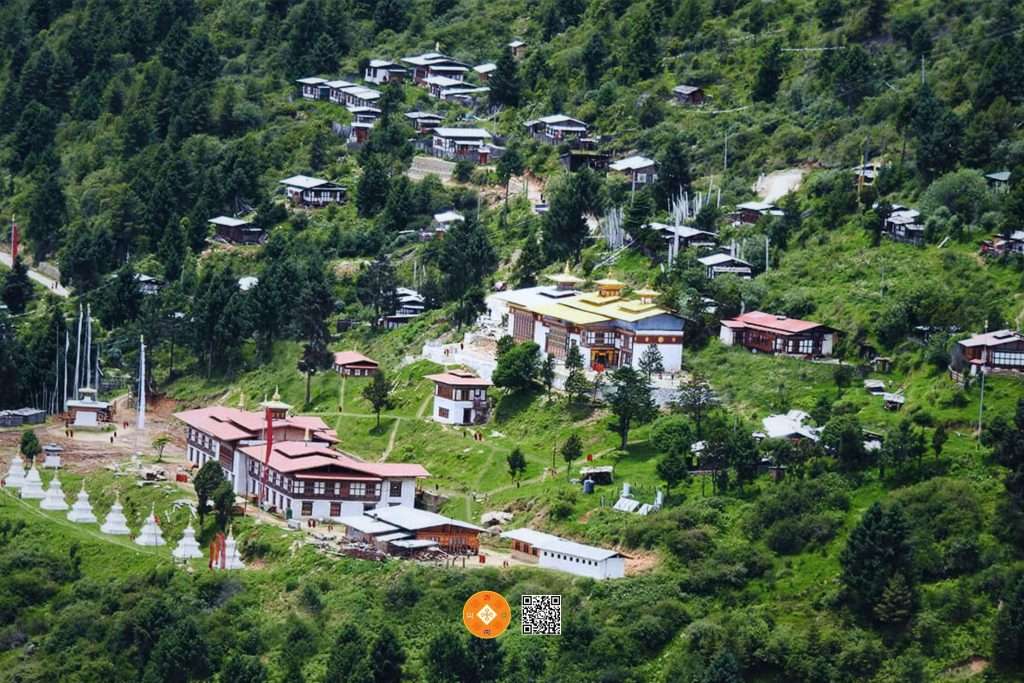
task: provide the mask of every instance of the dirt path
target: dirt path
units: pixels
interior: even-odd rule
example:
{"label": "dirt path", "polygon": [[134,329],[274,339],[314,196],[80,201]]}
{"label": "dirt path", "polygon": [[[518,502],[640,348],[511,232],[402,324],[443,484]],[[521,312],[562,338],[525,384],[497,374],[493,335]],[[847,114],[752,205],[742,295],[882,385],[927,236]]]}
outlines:
{"label": "dirt path", "polygon": [[417,413],[416,417],[422,419],[425,415],[426,411],[428,407],[431,403],[433,396],[431,395],[426,396],[419,409]]}
{"label": "dirt path", "polygon": [[798,189],[807,170],[800,168],[791,168],[772,172],[760,177],[755,185],[754,190],[763,201],[770,202],[776,202],[787,194]]}
{"label": "dirt path", "polygon": [[395,420],[393,428],[391,429],[387,445],[383,452],[379,462],[383,462],[387,460],[394,447],[397,433],[400,424],[400,420]]}
{"label": "dirt path", "polygon": [[344,410],[345,390],[346,388],[347,376],[343,374],[340,386],[339,409],[342,413]]}

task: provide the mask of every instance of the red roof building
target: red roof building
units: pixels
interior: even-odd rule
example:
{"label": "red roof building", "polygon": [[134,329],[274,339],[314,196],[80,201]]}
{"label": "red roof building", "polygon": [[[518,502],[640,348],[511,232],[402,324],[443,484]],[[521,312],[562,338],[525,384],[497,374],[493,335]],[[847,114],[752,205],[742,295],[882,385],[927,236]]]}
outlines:
{"label": "red roof building", "polygon": [[355,351],[345,351],[334,353],[334,370],[342,375],[349,376],[369,376],[375,374],[379,371],[379,364],[375,361],[364,355]]}
{"label": "red roof building", "polygon": [[[190,463],[198,467],[216,458],[237,495],[259,496],[266,467],[266,505],[289,518],[335,519],[390,505],[415,506],[416,480],[430,476],[427,470],[419,464],[366,462],[335,447],[339,440],[336,433],[317,416],[289,416],[286,411],[271,410],[273,437],[268,461],[266,417],[264,413],[233,408],[214,406],[175,414],[187,426],[187,452]],[[265,404],[271,407],[285,404]]]}
{"label": "red roof building", "polygon": [[756,352],[777,353],[813,358],[832,356],[837,336],[836,330],[816,322],[806,321],[758,311],[751,311],[721,323],[720,338],[723,344],[730,346],[742,346]]}

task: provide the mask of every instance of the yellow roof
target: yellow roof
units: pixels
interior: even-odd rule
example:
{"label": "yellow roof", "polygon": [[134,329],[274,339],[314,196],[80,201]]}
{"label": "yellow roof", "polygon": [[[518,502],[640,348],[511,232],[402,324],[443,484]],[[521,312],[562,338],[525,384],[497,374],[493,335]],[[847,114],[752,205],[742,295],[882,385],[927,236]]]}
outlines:
{"label": "yellow roof", "polygon": [[644,303],[637,300],[630,300],[618,299],[607,304],[598,306],[591,303],[584,296],[564,301],[561,305],[592,313],[599,314],[607,319],[615,319],[627,322],[632,322],[657,315],[668,313],[666,309],[651,303]]}
{"label": "yellow roof", "polygon": [[616,279],[612,278],[606,278],[595,281],[595,284],[602,287],[625,287],[625,283]]}
{"label": "yellow roof", "polygon": [[585,325],[606,322],[611,318],[607,316],[588,311],[578,309],[562,303],[543,303],[532,306],[532,310],[542,315],[560,319],[578,325]]}
{"label": "yellow roof", "polygon": [[635,291],[634,293],[638,296],[645,297],[655,297],[660,295],[660,292],[649,288],[643,288]]}
{"label": "yellow roof", "polygon": [[560,273],[547,275],[546,278],[557,283],[579,283],[584,281],[583,279],[566,272],[567,273]]}

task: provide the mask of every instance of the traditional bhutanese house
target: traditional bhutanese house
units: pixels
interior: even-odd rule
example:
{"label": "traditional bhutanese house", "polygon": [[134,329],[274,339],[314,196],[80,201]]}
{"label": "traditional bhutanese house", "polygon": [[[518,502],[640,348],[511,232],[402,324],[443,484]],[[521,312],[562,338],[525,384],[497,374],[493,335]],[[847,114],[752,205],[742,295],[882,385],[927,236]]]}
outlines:
{"label": "traditional bhutanese house", "polygon": [[700,105],[704,103],[705,96],[702,88],[698,86],[681,84],[673,88],[673,95],[677,103],[685,105]]}
{"label": "traditional bhutanese house", "polygon": [[820,429],[808,424],[810,417],[807,413],[799,410],[791,410],[785,414],[768,416],[762,419],[763,432],[756,434],[755,436],[772,439],[783,439],[795,442],[803,440],[808,440],[816,442],[820,440]]}
{"label": "traditional bhutanese house", "polygon": [[328,99],[330,89],[327,85],[327,80],[319,77],[300,78],[295,81],[299,84],[301,97],[308,100],[324,100]]}
{"label": "traditional bhutanese house", "polygon": [[597,280],[597,292],[581,292],[574,289],[584,281],[567,273],[548,276],[555,286],[540,286],[492,294],[487,300],[490,318],[518,342],[533,341],[539,345],[543,353],[552,354],[557,362],[563,363],[571,346],[576,345],[591,368],[598,370],[628,367],[638,368],[640,359],[649,346],[656,346],[661,353],[666,373],[680,370],[685,322],[683,318],[657,305],[653,299],[659,294],[651,290],[637,290],[635,299],[623,297],[624,283],[611,279]]}
{"label": "traditional bhutanese house", "polygon": [[855,180],[855,185],[860,186],[872,186],[877,178],[880,167],[874,163],[870,162],[865,164],[856,166],[852,170]]}
{"label": "traditional bhutanese house", "polygon": [[750,311],[730,320],[723,320],[721,324],[720,337],[722,343],[728,346],[742,346],[753,351],[784,354],[815,358],[832,356],[837,335],[834,329],[816,322],[800,320],[758,311]]}
{"label": "traditional bhutanese house", "polygon": [[481,128],[464,128],[438,127],[433,130],[432,152],[434,156],[454,160],[467,160],[475,163],[484,164],[488,163],[490,152],[489,142],[493,139],[489,132]]}
{"label": "traditional bhutanese house", "polygon": [[443,236],[457,223],[465,222],[465,217],[461,214],[453,210],[449,210],[434,215],[432,225],[435,235]]}
{"label": "traditional bhutanese house", "polygon": [[225,216],[218,216],[207,221],[214,228],[215,232],[213,239],[231,244],[239,244],[243,245],[264,243],[266,239],[266,233],[260,228],[256,227],[248,220]]}
{"label": "traditional bhutanese house", "polygon": [[920,214],[917,210],[911,209],[898,205],[894,205],[891,211],[884,221],[882,230],[884,234],[897,241],[920,245],[924,243],[924,226],[920,219]]}
{"label": "traditional bhutanese house", "polygon": [[642,156],[634,155],[612,162],[609,166],[610,170],[625,176],[630,182],[633,187],[642,187],[657,181],[656,162],[652,159]]}
{"label": "traditional bhutanese house", "polygon": [[400,542],[402,540],[431,541],[450,555],[475,554],[479,552],[479,534],[485,530],[478,526],[425,510],[417,509],[410,505],[381,507],[365,512],[366,516],[386,524],[407,535],[405,539],[388,540],[390,544],[401,550],[411,546]]}
{"label": "traditional bhutanese house", "polygon": [[453,79],[446,76],[431,76],[423,81],[430,95],[436,98],[440,98],[443,90],[450,87],[459,86],[463,84],[462,80],[458,79]]}
{"label": "traditional bhutanese house", "polygon": [[510,49],[515,60],[521,60],[526,54],[527,45],[524,41],[516,39],[508,43],[507,45]]}
{"label": "traditional bhutanese house", "polygon": [[349,145],[360,146],[366,143],[375,125],[373,122],[369,122],[353,121],[348,127],[348,134],[346,137],[346,141]]}
{"label": "traditional bhutanese house", "polygon": [[413,82],[418,85],[424,84],[427,79],[433,76],[442,76],[461,81],[465,79],[465,75],[469,70],[469,65],[453,59],[442,54],[434,52],[430,52],[416,56],[404,58],[400,61],[410,66]]}
{"label": "traditional bhutanese house", "polygon": [[338,437],[319,417],[287,415],[288,406],[278,401],[264,403],[272,411],[273,441],[268,461],[266,435],[266,417],[264,413],[224,407],[211,407],[178,413],[174,416],[187,425],[188,461],[198,466],[214,459],[219,462],[236,494],[254,496],[260,494],[266,463],[267,504],[288,518],[337,519],[345,515],[361,514],[364,510],[383,505],[414,505],[416,481],[430,475],[418,464],[369,463],[334,448]]}
{"label": "traditional bhutanese house", "polygon": [[1009,188],[1009,183],[1012,176],[1011,172],[1006,170],[986,174],[985,176],[990,188],[997,192],[1006,192]]}
{"label": "traditional bhutanese house", "polygon": [[140,294],[147,296],[158,294],[160,290],[164,287],[164,281],[158,278],[142,273],[136,273],[134,277],[136,283]]}
{"label": "traditional bhutanese house", "polygon": [[489,407],[486,392],[491,383],[465,370],[457,369],[425,376],[435,383],[432,415],[435,421],[446,424],[461,425],[480,424],[486,422],[489,412]]}
{"label": "traditional bhutanese house", "polygon": [[500,537],[512,540],[512,556],[522,561],[536,563],[539,567],[566,572],[599,580],[621,578],[625,575],[625,562],[626,556],[616,551],[582,544],[553,535],[525,528],[521,528],[503,532]]}
{"label": "traditional bhutanese house", "polygon": [[339,204],[344,202],[346,197],[346,188],[340,185],[324,179],[301,175],[297,175],[278,181],[284,186],[286,195],[292,204],[308,207],[319,207],[331,204]]}
{"label": "traditional bhutanese house", "polygon": [[495,71],[497,67],[495,63],[485,63],[473,67],[473,69],[480,81],[484,83],[488,82],[491,73]]}
{"label": "traditional bhutanese house", "polygon": [[365,107],[373,106],[383,96],[381,92],[372,88],[356,85],[353,85],[339,89],[343,99],[343,104],[351,111],[352,108]]}
{"label": "traditional bhutanese house", "polygon": [[763,216],[780,216],[784,213],[770,202],[751,201],[738,204],[731,215],[732,221],[736,224],[756,224]]}
{"label": "traditional bhutanese house", "polygon": [[354,86],[355,84],[346,80],[335,80],[327,81],[326,85],[329,91],[328,99],[335,104],[346,105],[346,99],[344,90]]}
{"label": "traditional bhutanese house", "polygon": [[1001,256],[1005,254],[1024,254],[1024,230],[1018,230],[1013,232],[1009,236],[999,235],[995,235],[992,239],[983,241],[981,247],[981,253],[990,256]]}
{"label": "traditional bhutanese house", "polygon": [[718,236],[714,233],[698,229],[691,226],[675,226],[654,222],[647,225],[649,228],[658,231],[662,236],[672,247],[675,252],[691,248],[702,249],[716,248],[718,244]]}
{"label": "traditional bhutanese house", "polygon": [[427,112],[415,111],[405,113],[405,117],[410,121],[417,133],[426,133],[432,131],[439,126],[443,120],[443,116],[433,113]]}
{"label": "traditional bhutanese house", "polygon": [[535,139],[551,144],[557,144],[578,139],[586,136],[590,127],[584,122],[559,113],[527,121],[523,124]]}
{"label": "traditional bhutanese house", "polygon": [[382,110],[376,107],[368,106],[353,106],[347,108],[353,116],[354,122],[361,123],[374,123],[379,120],[382,114]]}
{"label": "traditional bhutanese house", "polygon": [[379,363],[356,351],[334,352],[334,360],[333,367],[335,371],[342,375],[349,376],[368,376],[376,374],[379,370]]}
{"label": "traditional bhutanese house", "polygon": [[708,279],[714,279],[720,275],[729,274],[733,274],[743,279],[751,279],[753,272],[752,265],[748,262],[726,253],[717,253],[702,257],[697,260],[706,268],[705,274]]}
{"label": "traditional bhutanese house", "polygon": [[1024,372],[1024,336],[1017,332],[1005,329],[974,335],[958,342],[952,353],[950,369],[954,374],[975,376],[982,372],[986,373],[1002,371],[1007,372]]}
{"label": "traditional bhutanese house", "polygon": [[610,163],[610,156],[609,154],[589,149],[572,148],[567,150],[559,155],[559,162],[567,171],[574,172],[587,168],[600,172],[607,171]]}
{"label": "traditional bhutanese house", "polygon": [[425,300],[423,296],[415,290],[404,287],[397,287],[396,292],[398,303],[397,313],[408,315],[420,315],[425,309]]}
{"label": "traditional bhutanese house", "polygon": [[391,82],[400,82],[407,76],[408,70],[400,64],[391,60],[377,59],[371,59],[364,71],[364,81],[377,84],[385,84]]}
{"label": "traditional bhutanese house", "polygon": [[451,102],[457,102],[467,107],[475,107],[478,101],[489,94],[490,88],[486,86],[475,86],[463,84],[458,86],[451,86],[442,89],[439,96],[442,101]]}

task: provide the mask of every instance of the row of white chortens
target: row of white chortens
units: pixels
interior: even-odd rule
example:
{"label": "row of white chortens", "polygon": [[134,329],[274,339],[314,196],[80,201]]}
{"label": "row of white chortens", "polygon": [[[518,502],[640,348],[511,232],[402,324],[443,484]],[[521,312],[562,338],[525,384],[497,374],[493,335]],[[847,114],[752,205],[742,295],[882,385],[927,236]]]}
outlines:
{"label": "row of white chortens", "polygon": [[[73,505],[69,507],[58,476],[54,475],[45,491],[38,469],[32,465],[26,473],[21,457],[16,455],[12,460],[5,481],[7,487],[19,490],[21,498],[27,500],[40,500],[40,509],[52,511],[67,511],[67,519],[74,523],[88,524],[97,523],[84,483]],[[116,499],[99,529],[107,535],[125,536],[131,533],[120,502]],[[195,532],[190,522],[184,531],[182,537],[172,552],[175,559],[184,561],[204,557],[195,536]],[[164,546],[166,542],[152,509],[134,543],[141,546]],[[234,538],[230,534],[225,542],[225,555],[222,569],[239,569],[245,567],[238,553]],[[215,561],[214,566],[220,568]]]}

